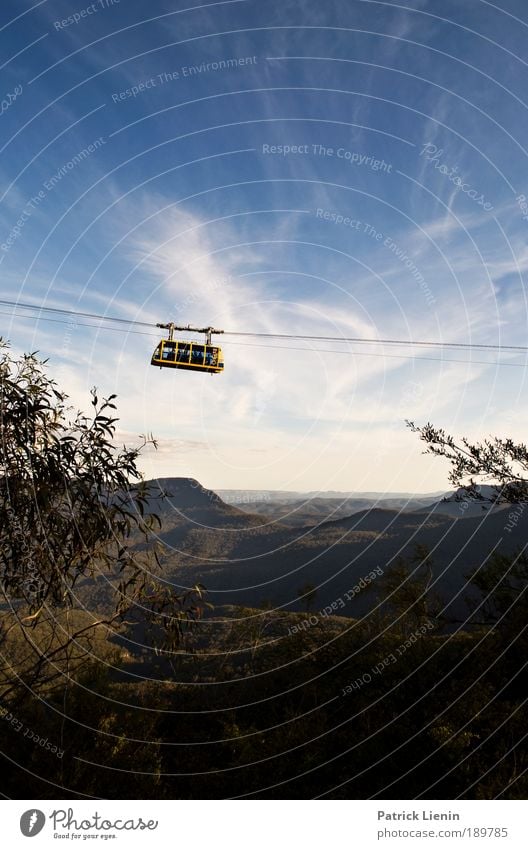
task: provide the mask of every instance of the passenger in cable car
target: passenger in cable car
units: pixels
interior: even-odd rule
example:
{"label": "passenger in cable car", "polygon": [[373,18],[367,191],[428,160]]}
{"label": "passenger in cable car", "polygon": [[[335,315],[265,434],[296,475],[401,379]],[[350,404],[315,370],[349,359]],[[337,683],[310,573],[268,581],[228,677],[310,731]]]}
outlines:
{"label": "passenger in cable car", "polygon": [[178,352],[177,361],[180,363],[189,363],[190,353],[190,349],[189,345],[184,345],[180,343],[178,347]]}
{"label": "passenger in cable car", "polygon": [[204,361],[204,345],[199,345],[193,344],[191,357],[192,363],[199,366],[203,365]]}
{"label": "passenger in cable car", "polygon": [[163,351],[162,358],[164,360],[173,361],[175,358],[175,354],[176,344],[172,342],[166,342],[163,347]]}

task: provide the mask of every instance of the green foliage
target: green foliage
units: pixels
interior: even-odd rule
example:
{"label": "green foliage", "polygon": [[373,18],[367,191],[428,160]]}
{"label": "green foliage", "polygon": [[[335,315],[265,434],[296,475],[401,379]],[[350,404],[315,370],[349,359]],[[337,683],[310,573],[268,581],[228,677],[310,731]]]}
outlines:
{"label": "green foliage", "polygon": [[522,607],[528,613],[528,600],[526,596],[528,585],[528,555],[524,550],[514,555],[504,555],[496,552],[486,564],[470,573],[469,579],[473,585],[477,587],[482,597],[482,603],[480,607],[480,614],[485,624],[497,626],[504,625],[505,620],[514,616],[519,617],[519,611]]}
{"label": "green foliage", "polygon": [[157,517],[144,515],[147,493],[136,464],[141,448],[115,450],[112,441],[115,435],[114,396],[100,401],[93,389],[91,418],[79,413],[72,417],[66,405],[67,397],[46,374],[41,363],[33,353],[15,361],[3,343],[0,362],[0,420],[2,475],[0,483],[0,576],[4,594],[11,600],[23,601],[32,615],[38,614],[45,604],[71,604],[74,586],[79,578],[103,567],[115,569],[127,575],[122,590],[142,571],[133,564],[126,542],[137,528],[148,538]]}
{"label": "green foliage", "polygon": [[[11,764],[4,788],[15,797],[50,798],[50,782],[59,778],[71,796],[93,795],[106,798],[216,799],[250,794],[250,798],[313,798],[325,793],[331,798],[493,798],[504,791],[504,798],[524,798],[528,789],[527,754],[520,743],[525,732],[521,708],[525,695],[503,688],[515,667],[496,663],[498,642],[494,633],[446,633],[428,628],[415,642],[408,639],[413,614],[402,628],[379,628],[380,622],[337,617],[319,618],[315,625],[288,635],[307,616],[246,608],[217,610],[214,620],[200,623],[200,637],[193,653],[181,652],[155,658],[148,654],[133,664],[134,677],[118,683],[110,668],[106,677],[97,678],[94,668],[78,682],[70,682],[67,692],[52,691],[46,712],[31,698],[16,707],[21,720],[65,750],[62,759],[40,750],[1,721],[2,751],[16,763],[32,766],[33,778]],[[364,683],[344,692],[348,683],[364,679]],[[517,671],[524,661],[517,657]]]}
{"label": "green foliage", "polygon": [[[34,689],[48,680],[60,657],[69,655],[66,647],[86,640],[95,628],[116,626],[136,606],[150,623],[162,628],[161,639],[173,647],[180,639],[185,622],[200,614],[204,589],[198,585],[181,597],[154,578],[159,561],[151,532],[160,525],[158,517],[147,510],[149,493],[136,464],[146,443],[156,445],[152,437],[143,437],[138,447],[117,449],[114,443],[116,430],[115,396],[100,400],[93,389],[91,416],[75,413],[67,406],[67,396],[58,388],[34,353],[14,359],[6,343],[0,342],[0,446],[2,466],[0,481],[0,587],[10,614],[5,613],[0,634],[5,642],[14,627],[19,629],[35,662],[20,665],[26,684]],[[92,615],[82,628],[66,627],[55,612],[75,607],[77,583],[107,572],[115,588],[114,613],[100,617]],[[0,687],[4,697],[16,690],[8,661],[0,675]]]}
{"label": "green foliage", "polygon": [[440,624],[442,600],[434,588],[433,567],[429,551],[423,545],[416,545],[413,555],[407,560],[400,556],[394,566],[387,569],[382,577],[378,579],[375,588],[383,625],[401,634],[411,632],[425,623]]}

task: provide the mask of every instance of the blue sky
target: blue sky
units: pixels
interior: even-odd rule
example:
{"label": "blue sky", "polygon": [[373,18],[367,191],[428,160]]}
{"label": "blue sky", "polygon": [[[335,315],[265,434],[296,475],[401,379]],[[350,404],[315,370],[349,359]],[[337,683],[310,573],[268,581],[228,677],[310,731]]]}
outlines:
{"label": "blue sky", "polygon": [[[400,3],[354,0],[208,3],[112,1],[30,2],[3,2],[0,13],[2,71],[0,253],[3,297],[144,321],[210,324],[230,331],[526,345],[527,315],[524,276],[528,268],[527,84],[528,80],[528,11],[522,0]],[[404,425],[406,417],[478,439],[496,433],[522,439],[527,410],[525,357],[483,352],[396,350],[392,347],[225,338],[226,373],[214,377],[154,369],[148,364],[155,337],[4,316],[4,332],[16,350],[39,349],[76,406],[88,408],[90,386],[119,395],[120,437],[132,443],[140,432],[153,432],[161,447],[144,458],[147,476],[188,475],[211,487],[316,490],[432,491],[446,486],[446,465],[421,454],[421,446]]]}

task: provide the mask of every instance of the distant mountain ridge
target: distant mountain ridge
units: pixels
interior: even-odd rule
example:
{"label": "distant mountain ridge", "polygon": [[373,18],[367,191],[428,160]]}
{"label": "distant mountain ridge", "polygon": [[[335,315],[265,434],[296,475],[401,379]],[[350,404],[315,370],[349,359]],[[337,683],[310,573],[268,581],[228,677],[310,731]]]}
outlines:
{"label": "distant mountain ridge", "polygon": [[219,496],[227,501],[246,500],[267,500],[271,499],[282,500],[307,500],[311,498],[329,498],[333,499],[366,498],[373,500],[397,499],[434,500],[444,495],[444,490],[427,493],[414,493],[404,492],[350,491],[316,490],[304,492],[298,491],[247,489],[220,489],[215,490]]}
{"label": "distant mountain ridge", "polygon": [[[219,490],[218,493],[225,502],[251,513],[264,516],[271,521],[275,520],[292,527],[302,527],[340,519],[362,511],[379,507],[410,512],[421,512],[425,509],[432,510],[457,518],[479,515],[486,508],[485,502],[471,500],[463,496],[462,490],[432,493],[420,495],[405,493],[361,493],[309,492],[305,493],[255,490]],[[483,496],[490,495],[493,490],[491,486],[480,487]]]}
{"label": "distant mountain ridge", "polygon": [[380,506],[398,510],[420,510],[438,500],[439,494],[433,493],[419,497],[408,493],[337,493],[333,492],[321,493],[315,492],[303,493],[293,492],[287,493],[279,491],[220,490],[219,494],[228,503],[255,514],[264,516],[270,521],[278,521],[291,527],[302,527],[335,520],[375,506]]}

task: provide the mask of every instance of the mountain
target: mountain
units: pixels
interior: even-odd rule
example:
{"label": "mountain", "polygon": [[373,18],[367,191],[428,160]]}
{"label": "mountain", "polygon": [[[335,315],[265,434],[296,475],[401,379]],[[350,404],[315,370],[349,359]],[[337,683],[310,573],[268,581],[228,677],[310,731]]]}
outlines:
{"label": "mountain", "polygon": [[266,524],[265,518],[254,516],[226,503],[213,491],[205,488],[194,478],[164,478],[148,481],[148,485],[152,494],[149,500],[147,512],[158,514],[162,522],[162,534],[172,530],[183,529],[187,532],[193,526],[199,529],[244,528]]}
{"label": "mountain", "polygon": [[292,527],[302,527],[308,525],[313,525],[345,517],[366,509],[370,509],[380,506],[390,509],[399,510],[422,510],[430,503],[425,501],[394,498],[379,500],[373,500],[366,497],[359,497],[340,499],[321,497],[314,497],[309,499],[280,501],[280,500],[255,502],[246,508],[242,503],[240,508],[265,516],[271,521],[275,520]]}
{"label": "mountain", "polygon": [[444,494],[444,497],[440,500],[435,502],[429,506],[429,510],[442,513],[456,518],[460,518],[472,516],[481,516],[483,512],[491,510],[495,511],[507,510],[509,505],[505,504],[496,505],[492,503],[496,491],[495,487],[488,485],[482,485],[477,487],[477,493],[482,497],[476,499],[468,497],[466,491],[461,488]]}
{"label": "mountain", "polygon": [[[163,575],[179,587],[191,586],[199,580],[206,586],[213,604],[258,605],[266,602],[293,610],[300,610],[299,588],[309,583],[317,587],[316,608],[321,609],[341,598],[363,578],[377,568],[384,573],[401,558],[412,559],[418,545],[427,546],[433,562],[433,589],[443,595],[451,612],[461,617],[467,612],[463,596],[469,572],[480,567],[494,551],[511,552],[525,543],[528,517],[518,508],[483,510],[477,515],[467,515],[461,512],[456,516],[443,512],[445,502],[436,502],[432,509],[406,511],[375,507],[317,525],[293,528],[243,511],[225,503],[217,494],[203,488],[195,481],[179,478],[156,482],[158,488],[169,493],[166,499],[154,498],[152,506],[161,516],[163,525],[158,537],[166,548],[161,560]],[[373,603],[372,593],[362,592],[345,601],[340,614],[357,617]],[[516,521],[510,521],[515,511]]]}
{"label": "mountain", "polygon": [[[419,512],[427,509],[457,518],[481,515],[484,510],[490,509],[491,505],[484,500],[468,499],[463,490],[453,491],[418,495],[409,493],[388,493],[312,492],[305,493],[293,492],[250,490],[220,490],[219,493],[225,502],[249,513],[265,516],[269,521],[277,521],[290,527],[302,527],[340,519],[365,510],[379,508]],[[483,499],[490,499],[495,491],[493,486],[478,487]],[[492,509],[505,509],[503,506]]]}
{"label": "mountain", "polygon": [[389,495],[385,493],[360,493],[312,492],[304,493],[294,492],[247,490],[220,490],[219,493],[226,502],[254,514],[263,515],[271,521],[275,520],[292,527],[300,527],[340,518],[371,507],[381,506],[396,510],[401,509],[409,510],[422,509],[438,500],[440,493],[418,496],[406,493],[397,493]]}
{"label": "mountain", "polygon": [[[467,575],[485,563],[495,550],[509,554],[524,546],[528,529],[528,514],[521,505],[483,510],[478,502],[478,515],[460,509],[460,503],[437,501],[430,507],[412,511],[374,506],[327,522],[294,527],[246,512],[224,502],[216,493],[201,486],[198,481],[185,478],[169,478],[150,482],[153,492],[148,509],[158,514],[162,524],[155,536],[162,546],[160,561],[161,575],[179,590],[200,582],[206,586],[213,605],[239,605],[258,606],[264,603],[290,611],[301,611],[305,604],[299,597],[300,588],[310,584],[316,588],[315,611],[337,603],[340,616],[361,617],[375,602],[375,592],[349,592],[363,578],[376,571],[372,585],[402,558],[409,563],[415,558],[417,546],[425,546],[432,555],[432,589],[443,597],[450,613],[458,617],[466,616]],[[90,599],[99,607],[109,603],[111,591],[103,577],[96,582],[85,580],[82,587],[87,607]],[[143,548],[144,541],[138,536],[137,547]]]}
{"label": "mountain", "polygon": [[[162,527],[154,529],[154,540],[162,545],[165,552],[163,559],[163,576],[178,581],[181,563],[196,565],[200,562],[208,562],[210,555],[221,556],[231,540],[268,524],[265,518],[247,513],[227,504],[214,492],[205,488],[194,478],[159,478],[147,482],[150,494],[144,513],[157,515]],[[103,572],[94,581],[91,577],[79,580],[80,598],[85,608],[108,612],[113,605],[113,590],[107,574]],[[144,536],[136,530],[129,541],[130,547],[139,551],[145,548]],[[201,578],[197,571],[189,580],[193,585]],[[135,511],[134,501],[130,498],[130,510]],[[114,576],[112,583],[119,584],[119,576]]]}

